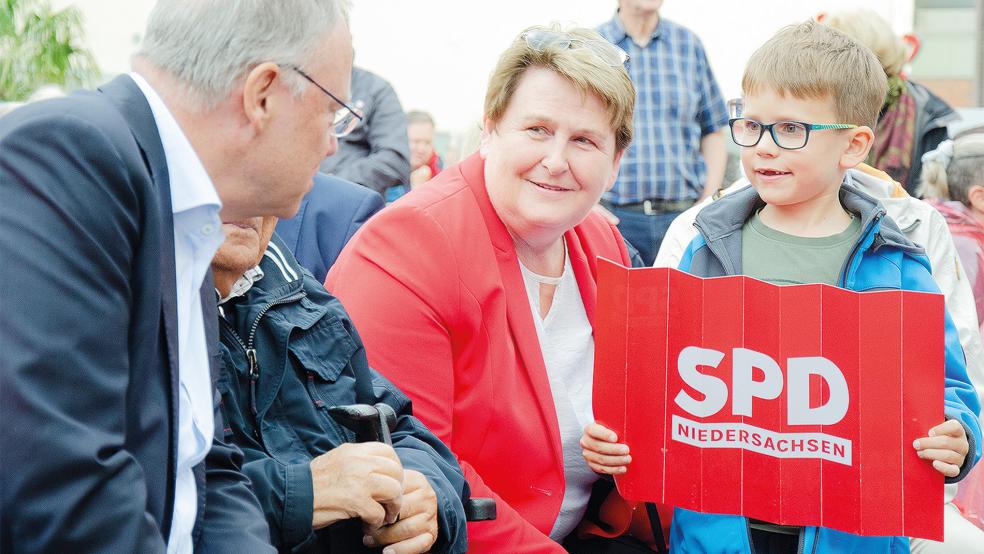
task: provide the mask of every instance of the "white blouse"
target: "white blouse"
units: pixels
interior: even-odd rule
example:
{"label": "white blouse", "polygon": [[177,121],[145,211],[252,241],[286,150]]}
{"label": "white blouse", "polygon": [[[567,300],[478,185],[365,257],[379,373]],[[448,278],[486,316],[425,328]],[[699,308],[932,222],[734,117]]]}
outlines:
{"label": "white blouse", "polygon": [[[520,263],[557,414],[564,461],[565,491],[560,511],[550,535],[553,540],[560,542],[576,527],[583,517],[593,485],[598,477],[588,466],[583,457],[580,442],[583,428],[593,420],[592,392],[594,346],[592,331],[569,259],[565,253],[565,266],[561,278],[552,278],[535,274]],[[552,304],[545,318],[540,317],[539,287],[541,283],[556,286]]]}

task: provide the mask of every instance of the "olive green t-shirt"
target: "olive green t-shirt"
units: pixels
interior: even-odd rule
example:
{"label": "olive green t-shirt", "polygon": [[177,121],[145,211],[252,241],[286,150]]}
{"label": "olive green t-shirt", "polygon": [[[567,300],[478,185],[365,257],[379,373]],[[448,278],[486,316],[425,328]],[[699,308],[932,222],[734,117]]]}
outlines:
{"label": "olive green t-shirt", "polygon": [[860,237],[861,227],[859,218],[852,216],[852,221],[843,232],[827,237],[801,237],[781,232],[764,225],[757,211],[742,227],[742,274],[778,285],[817,283],[838,285],[841,271],[847,258]]}
{"label": "olive green t-shirt", "polygon": [[[838,285],[841,271],[848,256],[860,237],[861,231],[860,219],[853,216],[850,225],[842,232],[828,237],[801,237],[781,232],[764,225],[757,211],[745,224],[742,229],[742,274],[778,285],[817,283]],[[750,528],[773,533],[798,535],[799,526],[777,525],[750,518]]]}

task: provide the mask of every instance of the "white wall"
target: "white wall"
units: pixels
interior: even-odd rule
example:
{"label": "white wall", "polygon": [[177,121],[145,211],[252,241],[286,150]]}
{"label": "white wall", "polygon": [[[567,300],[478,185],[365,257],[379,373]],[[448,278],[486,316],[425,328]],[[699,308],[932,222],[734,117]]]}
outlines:
{"label": "white wall", "polygon": [[81,9],[85,18],[86,30],[85,44],[93,51],[100,68],[108,77],[129,70],[129,57],[135,49],[145,26],[146,20],[154,4],[154,0],[50,0],[53,7],[58,8],[74,5]]}
{"label": "white wall", "polygon": [[[480,117],[486,81],[498,55],[525,26],[554,22],[594,27],[613,16],[616,0],[355,0],[352,21],[357,63],[386,77],[396,88],[405,109],[424,109],[433,113],[440,129],[459,130]],[[869,8],[885,16],[899,33],[912,30],[913,0],[666,0],[663,15],[695,30],[703,41],[725,98],[737,96],[743,66],[750,53],[783,25],[807,19],[822,11]],[[154,0],[52,0],[57,7],[72,4],[81,7],[86,16],[88,43],[106,75],[127,71],[129,59]]]}

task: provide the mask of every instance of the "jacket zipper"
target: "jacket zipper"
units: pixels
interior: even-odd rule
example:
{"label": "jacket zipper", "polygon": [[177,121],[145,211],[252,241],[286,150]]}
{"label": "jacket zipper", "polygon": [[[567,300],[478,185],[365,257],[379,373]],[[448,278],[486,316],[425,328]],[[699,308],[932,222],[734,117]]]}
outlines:
{"label": "jacket zipper", "polygon": [[257,331],[260,320],[271,308],[275,306],[292,302],[304,297],[307,294],[302,290],[297,293],[284,298],[279,299],[264,306],[255,317],[250,329],[248,339],[245,343],[237,332],[227,323],[227,328],[240,345],[244,351],[248,362],[248,373],[250,384],[250,410],[254,418],[258,413],[256,399],[256,387],[260,374],[260,368],[257,357],[257,352],[255,348],[255,335]]}
{"label": "jacket zipper", "polygon": [[846,289],[846,281],[848,274],[850,268],[863,243],[867,242],[868,235],[874,232],[874,228],[880,220],[883,214],[880,213],[875,215],[871,223],[868,227],[868,232],[858,240],[847,259],[841,273],[841,276],[839,286]]}

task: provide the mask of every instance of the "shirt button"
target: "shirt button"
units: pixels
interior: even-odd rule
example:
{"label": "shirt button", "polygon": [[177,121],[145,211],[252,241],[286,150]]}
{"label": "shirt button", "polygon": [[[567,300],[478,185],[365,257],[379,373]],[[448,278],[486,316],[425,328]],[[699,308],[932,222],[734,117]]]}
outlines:
{"label": "shirt button", "polygon": [[214,231],[215,230],[215,226],[211,223],[207,223],[202,226],[200,230],[202,234],[206,236],[210,236]]}

